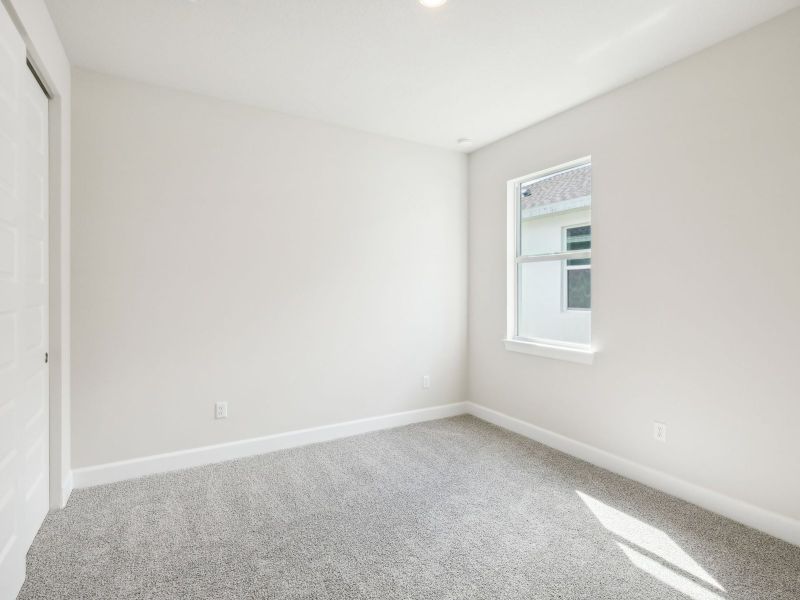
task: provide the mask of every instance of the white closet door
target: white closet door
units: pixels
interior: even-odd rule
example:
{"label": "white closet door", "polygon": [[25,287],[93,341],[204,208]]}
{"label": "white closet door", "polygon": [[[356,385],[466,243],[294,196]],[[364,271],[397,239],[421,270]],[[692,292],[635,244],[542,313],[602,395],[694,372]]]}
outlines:
{"label": "white closet door", "polygon": [[24,505],[23,538],[25,547],[29,546],[47,514],[49,506],[49,381],[49,367],[46,357],[48,341],[48,100],[29,68],[24,69],[23,110],[25,114],[23,176],[21,183],[24,201],[24,243],[21,249],[20,282],[23,288],[24,304],[19,317],[20,364],[23,387],[19,397],[22,429],[20,439],[22,466],[21,488]]}
{"label": "white closet door", "polygon": [[25,47],[3,6],[0,4],[0,600],[12,600],[24,581],[26,552],[48,509],[48,368],[44,360],[48,341],[47,228],[47,101],[27,68]]}

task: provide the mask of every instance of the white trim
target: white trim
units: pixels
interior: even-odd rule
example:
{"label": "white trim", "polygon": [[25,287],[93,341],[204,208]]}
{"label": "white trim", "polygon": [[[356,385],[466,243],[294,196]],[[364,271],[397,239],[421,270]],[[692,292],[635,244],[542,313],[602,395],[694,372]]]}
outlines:
{"label": "white trim", "polygon": [[770,511],[690,482],[551,431],[472,402],[467,402],[468,413],[486,421],[628,478],[634,480],[795,545],[800,545],[800,520]]}
{"label": "white trim", "polygon": [[246,457],[309,444],[332,440],[373,431],[397,427],[410,424],[466,414],[466,403],[461,402],[322,426],[215,445],[196,448],[76,469],[72,471],[75,488],[83,488],[135,478],[158,473],[188,468]]}
{"label": "white trim", "polygon": [[[564,261],[576,259],[590,259],[593,252],[589,249],[587,250],[561,251],[552,253],[532,255],[523,255],[516,257],[515,262],[518,264],[554,261]],[[571,269],[582,268],[589,268],[588,264],[570,267]],[[578,226],[569,226],[561,229],[573,228]]]}
{"label": "white trim", "polygon": [[[75,488],[80,488],[250,456],[415,423],[455,416],[467,413],[493,424],[684,500],[793,544],[800,545],[800,521],[753,505],[679,478],[472,402],[462,402],[261,437],[252,439],[117,462],[74,470],[68,482],[74,477]],[[64,498],[65,503],[72,485],[65,485]]]}
{"label": "white trim", "polygon": [[67,475],[64,482],[60,499],[61,505],[57,508],[64,508],[66,505],[73,490],[74,486],[74,480],[72,470]]}
{"label": "white trim", "polygon": [[508,338],[503,340],[506,350],[542,357],[567,361],[590,365],[593,363],[595,351],[589,346],[582,347],[562,344],[556,342],[546,343],[539,341],[528,341],[515,338]]}

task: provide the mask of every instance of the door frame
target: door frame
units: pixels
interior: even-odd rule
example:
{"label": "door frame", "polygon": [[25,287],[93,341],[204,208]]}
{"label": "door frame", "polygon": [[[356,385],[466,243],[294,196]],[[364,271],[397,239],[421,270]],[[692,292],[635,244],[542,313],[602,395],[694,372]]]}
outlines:
{"label": "door frame", "polygon": [[48,95],[49,141],[48,169],[49,173],[49,241],[48,268],[49,298],[49,405],[49,501],[51,510],[63,508],[72,490],[70,450],[70,191],[70,144],[71,78],[70,65],[43,0],[0,0],[11,18],[26,46],[27,59]]}

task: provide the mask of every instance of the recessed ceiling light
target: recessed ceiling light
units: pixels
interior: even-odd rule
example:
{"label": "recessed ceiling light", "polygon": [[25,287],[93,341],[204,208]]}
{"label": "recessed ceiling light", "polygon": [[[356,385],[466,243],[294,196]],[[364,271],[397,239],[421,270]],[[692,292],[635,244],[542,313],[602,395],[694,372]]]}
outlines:
{"label": "recessed ceiling light", "polygon": [[447,0],[419,0],[419,3],[423,6],[429,8],[436,8],[441,6],[445,4]]}
{"label": "recessed ceiling light", "polygon": [[468,146],[472,144],[473,140],[470,138],[461,138],[457,140],[458,145],[463,146]]}

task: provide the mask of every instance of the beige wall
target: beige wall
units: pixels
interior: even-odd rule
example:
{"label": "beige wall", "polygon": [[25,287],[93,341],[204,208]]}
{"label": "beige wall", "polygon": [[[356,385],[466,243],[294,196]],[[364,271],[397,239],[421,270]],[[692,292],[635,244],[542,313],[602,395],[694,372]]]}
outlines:
{"label": "beige wall", "polygon": [[[459,154],[77,70],[73,75],[74,102],[73,339],[73,467],[79,467],[464,400],[466,348],[466,158]],[[228,400],[230,418],[214,421],[213,403]],[[431,375],[432,389],[422,390],[422,375]]]}
{"label": "beige wall", "polygon": [[[800,168],[800,9],[657,73],[473,153],[470,158],[470,297],[469,377],[471,400],[559,433],[784,515],[800,518],[800,374],[800,338],[797,225],[800,220],[797,179]],[[599,351],[592,367],[509,352],[502,345],[506,321],[506,180],[591,154],[593,166],[593,336]],[[656,419],[668,425],[668,444],[655,443],[651,430]]]}
{"label": "beige wall", "polygon": [[[75,74],[73,309],[74,339],[73,465],[77,467],[462,400],[465,392],[466,161],[456,154],[81,71]],[[800,517],[798,364],[800,287],[797,282],[795,231],[800,209],[792,179],[800,166],[800,85],[795,62],[800,53],[800,10],[472,154],[469,163],[469,392],[472,401],[794,519]],[[587,155],[593,159],[593,337],[599,352],[592,367],[505,351],[506,181]],[[668,444],[657,444],[651,436],[653,420],[668,423]],[[228,400],[231,418],[213,421],[213,401]],[[423,374],[432,375],[432,390],[420,388]]]}

